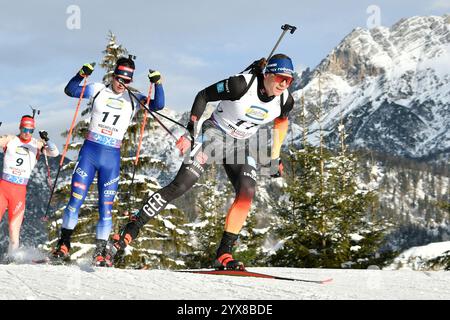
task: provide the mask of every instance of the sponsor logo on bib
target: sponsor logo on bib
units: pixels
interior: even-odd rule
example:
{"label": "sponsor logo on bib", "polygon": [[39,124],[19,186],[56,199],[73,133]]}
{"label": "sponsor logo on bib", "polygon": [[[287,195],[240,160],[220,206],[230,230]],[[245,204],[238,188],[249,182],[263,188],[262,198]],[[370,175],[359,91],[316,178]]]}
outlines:
{"label": "sponsor logo on bib", "polygon": [[102,134],[110,135],[110,137],[113,133],[111,130],[103,129],[101,130]]}
{"label": "sponsor logo on bib", "polygon": [[252,106],[246,110],[246,116],[254,120],[260,121],[264,121],[269,115],[268,110],[265,109],[257,106]]}
{"label": "sponsor logo on bib", "polygon": [[123,101],[121,99],[109,98],[108,99],[106,103],[106,106],[113,109],[120,110],[123,108]]}
{"label": "sponsor logo on bib", "polygon": [[20,146],[16,148],[16,154],[23,155],[28,155],[28,148],[21,146]]}

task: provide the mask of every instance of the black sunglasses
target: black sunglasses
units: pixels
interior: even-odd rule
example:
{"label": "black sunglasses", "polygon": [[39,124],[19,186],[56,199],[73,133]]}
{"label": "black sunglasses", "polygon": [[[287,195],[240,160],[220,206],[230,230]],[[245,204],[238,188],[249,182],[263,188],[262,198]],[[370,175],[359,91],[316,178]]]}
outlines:
{"label": "black sunglasses", "polygon": [[120,83],[123,84],[129,84],[133,81],[130,79],[125,79],[121,77],[117,76],[115,76],[114,79]]}

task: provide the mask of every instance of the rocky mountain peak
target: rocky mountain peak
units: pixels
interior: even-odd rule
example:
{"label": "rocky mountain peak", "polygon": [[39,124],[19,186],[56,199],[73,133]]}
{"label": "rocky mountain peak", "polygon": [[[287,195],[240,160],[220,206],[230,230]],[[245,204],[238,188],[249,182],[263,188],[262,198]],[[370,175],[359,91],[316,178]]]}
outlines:
{"label": "rocky mountain peak", "polygon": [[[325,128],[330,145],[336,141],[338,123],[342,118],[349,134],[348,143],[355,147],[370,147],[379,151],[412,158],[422,158],[449,153],[450,145],[450,28],[447,16],[439,16],[413,17],[401,20],[389,28],[379,27],[368,30],[363,28],[356,28],[343,39],[314,70],[302,75],[300,79],[309,81],[302,84],[302,89],[294,92],[294,98],[298,101],[304,95],[306,110],[315,115],[309,117],[312,143],[317,142],[316,132],[319,126]],[[316,122],[318,106],[322,107],[320,125]]]}

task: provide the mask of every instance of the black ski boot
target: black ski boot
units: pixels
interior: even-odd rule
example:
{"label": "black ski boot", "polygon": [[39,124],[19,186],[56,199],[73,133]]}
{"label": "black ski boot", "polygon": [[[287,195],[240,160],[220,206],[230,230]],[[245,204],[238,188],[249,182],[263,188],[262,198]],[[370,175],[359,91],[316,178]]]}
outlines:
{"label": "black ski boot", "polygon": [[106,267],[113,267],[115,259],[119,251],[114,245],[115,244],[111,241],[108,241],[105,248],[105,253],[104,257],[105,259],[105,263]]}
{"label": "black ski boot", "polygon": [[107,249],[107,258],[112,265],[117,255],[122,253],[132,240],[136,238],[139,232],[139,228],[138,219],[135,215],[130,215],[130,221],[123,227],[119,233],[113,235],[112,240],[108,242]]}
{"label": "black ski boot", "polygon": [[131,241],[133,239],[130,234],[124,232],[124,230],[118,234],[114,234],[111,242],[110,240],[106,246],[106,255],[105,257],[109,264],[113,265],[115,260],[118,255],[121,255],[124,251],[126,247]]}
{"label": "black ski boot", "polygon": [[52,252],[51,253],[50,257],[52,261],[57,263],[58,262],[62,263],[70,259],[70,247],[71,249],[70,240],[73,230],[65,229],[63,228],[61,231],[61,237],[58,241],[56,246]]}
{"label": "black ski boot", "polygon": [[93,260],[92,264],[95,266],[100,267],[105,267],[109,266],[106,261],[106,257],[107,251],[106,249],[107,245],[107,241],[98,239],[96,241],[96,246],[94,250],[93,256]]}
{"label": "black ski boot", "polygon": [[238,238],[238,235],[224,231],[222,239],[219,247],[216,254],[216,259],[214,260],[213,267],[218,270],[225,270],[223,269],[232,270],[240,270],[242,271],[246,269],[243,263],[237,260],[232,257],[232,249]]}

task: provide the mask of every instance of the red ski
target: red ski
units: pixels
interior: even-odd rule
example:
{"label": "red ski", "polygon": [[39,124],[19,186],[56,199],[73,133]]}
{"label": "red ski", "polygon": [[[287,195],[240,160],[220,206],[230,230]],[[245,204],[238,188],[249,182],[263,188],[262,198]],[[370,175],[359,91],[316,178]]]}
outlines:
{"label": "red ski", "polygon": [[330,283],[333,279],[331,278],[323,280],[312,280],[293,278],[283,277],[266,274],[253,272],[245,270],[187,270],[177,271],[179,272],[183,272],[199,274],[220,275],[234,276],[249,277],[263,278],[280,280],[295,281],[323,284]]}

